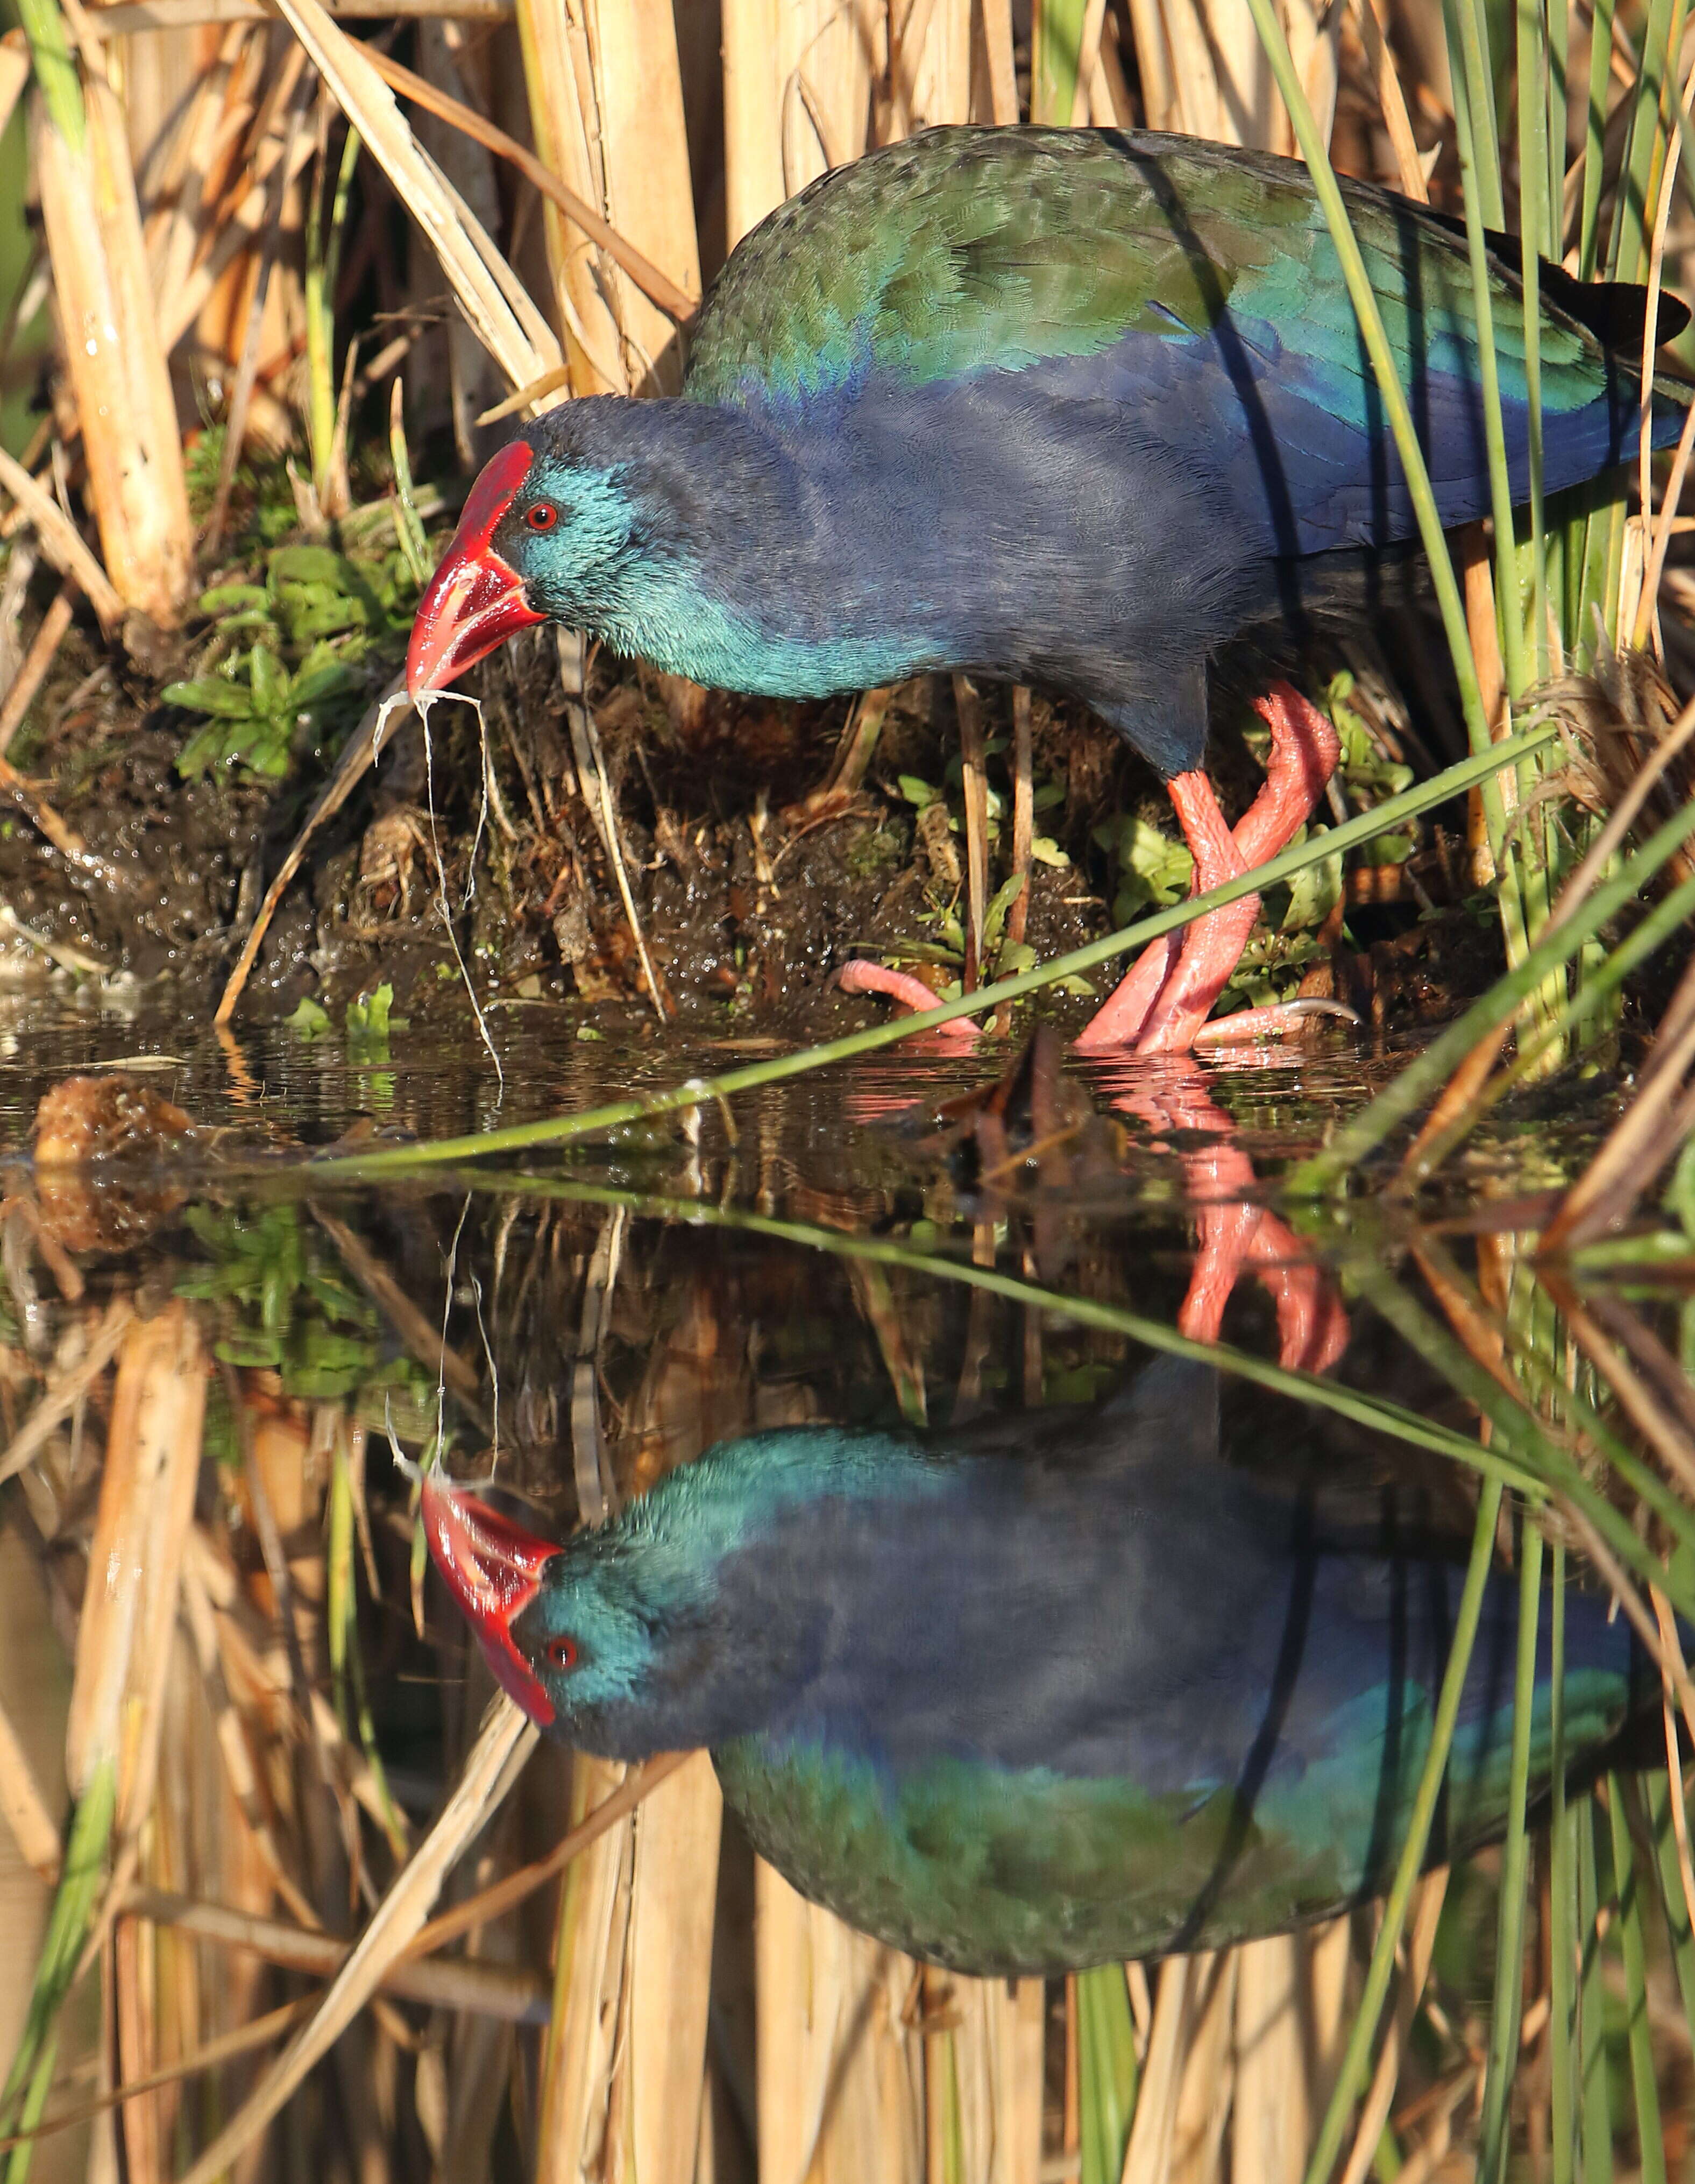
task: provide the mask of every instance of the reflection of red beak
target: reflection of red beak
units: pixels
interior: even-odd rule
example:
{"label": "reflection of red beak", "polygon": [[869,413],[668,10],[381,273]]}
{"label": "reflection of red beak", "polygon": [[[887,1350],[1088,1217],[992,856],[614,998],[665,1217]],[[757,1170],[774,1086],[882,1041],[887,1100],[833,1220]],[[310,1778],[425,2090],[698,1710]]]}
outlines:
{"label": "reflection of red beak", "polygon": [[427,693],[442,689],[519,629],[547,619],[529,605],[521,578],[492,548],[492,533],[508,510],[532,461],[531,449],[517,439],[492,457],[474,483],[455,534],[420,602],[408,650],[406,682],[414,703]]}
{"label": "reflection of red beak", "polygon": [[554,1719],[553,1705],[512,1638],[511,1624],[538,1592],[543,1567],[559,1550],[558,1543],[533,1535],[494,1509],[429,1477],[422,1487],[422,1516],[430,1550],[440,1572],[471,1621],[493,1675],[537,1726],[547,1727]]}

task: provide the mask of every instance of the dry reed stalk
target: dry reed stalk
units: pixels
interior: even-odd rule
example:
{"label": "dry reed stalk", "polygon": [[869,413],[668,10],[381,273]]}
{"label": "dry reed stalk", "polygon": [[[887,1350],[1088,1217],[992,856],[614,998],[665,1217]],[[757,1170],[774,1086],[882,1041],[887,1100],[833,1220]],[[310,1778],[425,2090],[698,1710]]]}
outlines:
{"label": "dry reed stalk", "polygon": [[620,2066],[622,2100],[612,2093],[625,2173],[646,2184],[692,2184],[696,2152],[683,2120],[698,2114],[704,2068],[722,1800],[710,1758],[699,1752],[647,1800],[635,1819],[636,1863],[627,1948],[625,2036]]}
{"label": "dry reed stalk", "polygon": [[722,0],[722,28],[726,240],[731,247],[775,206],[833,166],[857,159],[873,139],[871,118],[874,86],[881,86],[887,63],[887,13],[877,0]]}
{"label": "dry reed stalk", "polygon": [[1234,2091],[1233,2037],[1238,1953],[1231,1948],[1201,1960],[1192,1983],[1192,2008],[1177,2098],[1166,2184],[1222,2184],[1222,2159],[1226,2123],[1231,2112]]}
{"label": "dry reed stalk", "polygon": [[1037,2184],[1042,2167],[1045,2014],[1043,1981],[967,1979],[926,1975],[926,1992],[955,2022],[925,2042],[925,2103],[930,2126],[925,2184],[946,2184],[957,2134],[958,2175],[973,2184]]}
{"label": "dry reed stalk", "polygon": [[0,135],[3,133],[30,76],[31,64],[28,47],[20,31],[12,30],[0,38]]}
{"label": "dry reed stalk", "polygon": [[56,1880],[60,1865],[60,1830],[25,1749],[3,1707],[0,1707],[0,1820],[8,1825],[24,1863],[49,1886]]}
{"label": "dry reed stalk", "polygon": [[1201,1956],[1170,1958],[1161,1965],[1149,2036],[1122,2174],[1122,2184],[1166,2184],[1175,2134],[1188,2027],[1192,2015],[1192,1987],[1203,1973],[1209,1958]]}
{"label": "dry reed stalk", "polygon": [[175,1299],[148,1321],[131,1320],[119,1357],[89,1566],[97,1576],[86,1591],[78,1630],[73,1688],[66,1733],[66,1769],[74,1795],[82,1797],[97,1767],[113,1757],[119,1760],[118,1839],[132,1836],[146,1819],[151,1802],[179,1586],[199,1468],[208,1369],[197,1320],[187,1305]]}
{"label": "dry reed stalk", "polygon": [[988,896],[987,792],[984,731],[981,701],[975,688],[966,677],[956,675],[953,679],[959,725],[963,777],[964,823],[967,850],[967,874],[964,990],[973,991],[983,978],[983,930]]}
{"label": "dry reed stalk", "polygon": [[1425,1986],[1449,1875],[1446,1867],[1427,1874],[1420,1883],[1411,1917],[1405,1960],[1398,1973],[1395,2013],[1383,2042],[1371,2083],[1360,2110],[1354,2142],[1343,2173],[1342,2184],[1362,2184],[1373,2165],[1391,2109],[1413,2022]]}
{"label": "dry reed stalk", "polygon": [[43,553],[54,566],[75,581],[92,607],[105,634],[114,634],[123,618],[125,604],[103,568],[53,499],[12,455],[0,448],[0,484],[35,529]]}
{"label": "dry reed stalk", "polygon": [[25,656],[0,704],[0,756],[7,752],[55,657],[69,628],[74,610],[75,590],[68,580],[62,584],[43,616]]}
{"label": "dry reed stalk", "polygon": [[88,126],[81,148],[69,144],[40,106],[32,121],[31,149],[53,276],[65,367],[82,429],[89,488],[108,575],[125,604],[170,627],[179,616],[192,577],[193,543],[181,454],[181,428],[154,304],[121,107],[108,83],[91,75],[84,90]]}
{"label": "dry reed stalk", "polygon": [[1349,1936],[1348,1921],[1341,1919],[1315,1929],[1243,1945],[1238,1948],[1233,2036],[1234,2087],[1231,2126],[1231,2184],[1300,2184],[1316,2125],[1329,2098],[1331,2072],[1339,2054]]}
{"label": "dry reed stalk", "polygon": [[974,99],[976,117],[998,125],[1014,125],[1020,118],[1011,0],[978,0],[975,28],[979,60],[983,81],[981,92]]}
{"label": "dry reed stalk", "polygon": [[[355,1946],[344,1939],[220,1903],[208,1903],[150,1885],[130,1888],[119,1906],[123,1918],[147,1922],[227,1952],[246,1954],[319,1979],[334,1979],[347,1967]],[[434,2008],[475,2014],[502,2022],[535,2025],[546,2022],[549,2015],[547,1990],[532,1973],[474,1958],[419,1957],[403,1950],[386,1966],[377,1984],[381,1992]]]}
{"label": "dry reed stalk", "polygon": [[758,2141],[761,2176],[767,2184],[861,2184],[874,2176],[880,2184],[923,2184],[925,2136],[920,2044],[907,2026],[919,1990],[919,1970],[911,1960],[859,1933],[801,1897],[772,1869],[758,1860],[755,1875]]}
{"label": "dry reed stalk", "polygon": [[408,1945],[421,1928],[447,1871],[489,1819],[500,1788],[512,1780],[515,1767],[536,1740],[536,1731],[503,1694],[492,1703],[440,1816],[386,1894],[306,2025],[296,2035],[233,2117],[189,2168],[181,2184],[212,2184],[258,2137],[319,2060],[325,2054],[404,1955]]}
{"label": "dry reed stalk", "polygon": [[[596,203],[604,219],[686,296],[699,298],[702,283],[681,81],[672,0],[599,0],[586,11],[590,85],[596,102],[602,192]],[[596,268],[598,287],[608,295],[622,338],[625,383],[631,390],[675,393],[681,382],[681,359],[674,325],[614,262]]]}
{"label": "dry reed stalk", "polygon": [[435,250],[468,321],[514,386],[524,386],[557,368],[564,360],[555,338],[486,234],[414,136],[388,88],[361,47],[334,22],[319,0],[279,0],[279,5],[338,103]]}
{"label": "dry reed stalk", "polygon": [[36,1457],[58,1428],[69,1417],[115,1356],[135,1316],[133,1303],[121,1294],[114,1297],[89,1334],[86,1348],[73,1367],[53,1376],[36,1407],[0,1457],[0,1483],[14,1475]]}
{"label": "dry reed stalk", "polygon": [[896,69],[896,103],[906,105],[908,130],[942,124],[964,123],[975,118],[973,109],[973,50],[977,0],[936,0],[926,18],[920,22],[921,0],[912,0],[901,39]]}

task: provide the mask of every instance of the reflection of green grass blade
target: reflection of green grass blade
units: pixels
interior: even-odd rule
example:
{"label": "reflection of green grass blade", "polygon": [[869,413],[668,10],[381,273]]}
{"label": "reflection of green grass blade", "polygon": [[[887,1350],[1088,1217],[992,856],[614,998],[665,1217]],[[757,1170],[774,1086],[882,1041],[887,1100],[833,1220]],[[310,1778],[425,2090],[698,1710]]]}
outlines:
{"label": "reflection of green grass blade", "polygon": [[503,1195],[602,1206],[622,1206],[643,1217],[733,1229],[842,1256],[897,1267],[985,1291],[1014,1303],[1050,1312],[1075,1324],[1120,1334],[1155,1351],[1210,1366],[1278,1395],[1316,1406],[1404,1443],[1458,1460],[1484,1476],[1521,1491],[1537,1492],[1544,1484],[1532,1470],[1397,1403],[1299,1370],[1285,1368],[1229,1345],[1194,1340],[1164,1323],[1123,1307],[1061,1292],[1017,1277],[882,1240],[753,1213],[700,1200],[675,1198],[553,1178],[485,1178],[472,1171],[454,1180],[464,1188],[497,1187]]}
{"label": "reflection of green grass blade", "polygon": [[1609,1774],[1607,1782],[1617,1908],[1625,1981],[1627,2040],[1639,2145],[1641,2184],[1666,2184],[1664,2152],[1648,2013],[1646,1947],[1642,1908],[1643,1882],[1636,1864],[1626,1816],[1623,1781],[1617,1774]]}
{"label": "reflection of green grass blade", "polygon": [[1568,1807],[1565,1774],[1564,1624],[1565,1552],[1556,1541],[1551,1553],[1550,1815],[1549,1844],[1551,2153],[1552,2184],[1573,2184],[1576,2148],[1576,2098],[1581,2069],[1576,2046],[1576,1955],[1577,1938],[1575,1814]]}
{"label": "reflection of green grass blade", "polygon": [[1481,1038],[1507,1019],[1548,972],[1564,961],[1590,936],[1638,896],[1648,882],[1695,830],[1695,804],[1676,813],[1610,880],[1597,887],[1579,910],[1539,940],[1526,956],[1459,1016],[1319,1154],[1298,1167],[1286,1180],[1287,1190],[1316,1195],[1344,1178],[1442,1088]]}
{"label": "reflection of green grass blade", "polygon": [[1198,916],[1364,843],[1540,749],[1559,733],[1546,723],[1495,745],[1337,827],[1317,832],[1309,840],[1212,891],[1174,905],[1035,969],[984,987],[971,994],[904,1019],[884,1022],[837,1039],[725,1072],[714,1079],[694,1079],[651,1097],[620,1100],[581,1113],[466,1136],[314,1161],[313,1177],[350,1181],[569,1143],[634,1123],[686,1110],[868,1054],[959,1018],[977,1016],[1098,967],[1142,944],[1192,922]]}
{"label": "reflection of green grass blade", "polygon": [[1334,2090],[1307,2167],[1305,2184],[1327,2184],[1353,2105],[1362,2090],[1414,1886],[1420,1873],[1437,1803],[1490,1569],[1502,1490],[1498,1481],[1487,1481],[1480,1498],[1473,1543],[1427,1751],[1400,1856]]}
{"label": "reflection of green grass blade", "polygon": [[1127,2146],[1137,2083],[1135,2037],[1124,1967],[1114,1962],[1083,1971],[1077,1975],[1081,2149],[1082,2184],[1118,2184]]}
{"label": "reflection of green grass blade", "polygon": [[1576,1812],[1578,1855],[1578,1928],[1583,1944],[1580,2007],[1580,2042],[1583,2173],[1585,2184],[1613,2184],[1614,2173],[1610,2102],[1604,2034],[1605,1993],[1602,1945],[1598,1925],[1599,1906],[1595,1839],[1597,1802],[1592,1795],[1582,1801]]}
{"label": "reflection of green grass blade", "polygon": [[[37,1964],[25,2025],[0,2100],[0,2132],[32,2132],[41,2120],[53,2081],[60,2014],[69,1994],[104,1881],[116,1801],[116,1759],[107,1758],[97,1767],[72,1819],[62,1873]],[[34,2151],[32,2139],[13,2150],[6,2168],[5,2184],[24,2184]]]}
{"label": "reflection of green grass blade", "polygon": [[1531,1724],[1535,1696],[1537,1629],[1542,1596],[1542,1539],[1535,1524],[1526,1519],[1520,1524],[1520,1596],[1507,1829],[1502,1852],[1495,1986],[1479,2145],[1477,2184],[1498,2184],[1506,2171],[1510,2092],[1518,2063],[1521,2010],[1524,1923],[1528,1876],[1528,1840],[1526,1821]]}

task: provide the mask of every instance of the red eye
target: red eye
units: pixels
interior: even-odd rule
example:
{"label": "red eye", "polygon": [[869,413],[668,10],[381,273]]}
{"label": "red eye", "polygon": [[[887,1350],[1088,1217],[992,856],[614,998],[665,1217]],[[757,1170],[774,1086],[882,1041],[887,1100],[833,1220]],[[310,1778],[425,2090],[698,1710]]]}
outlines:
{"label": "red eye", "polygon": [[547,1657],[552,1666],[559,1671],[568,1671],[574,1668],[578,1659],[578,1650],[575,1641],[567,1635],[551,1640],[546,1648]]}
{"label": "red eye", "polygon": [[555,526],[559,520],[559,511],[555,504],[542,500],[533,504],[526,511],[525,521],[532,531],[542,532],[548,532]]}

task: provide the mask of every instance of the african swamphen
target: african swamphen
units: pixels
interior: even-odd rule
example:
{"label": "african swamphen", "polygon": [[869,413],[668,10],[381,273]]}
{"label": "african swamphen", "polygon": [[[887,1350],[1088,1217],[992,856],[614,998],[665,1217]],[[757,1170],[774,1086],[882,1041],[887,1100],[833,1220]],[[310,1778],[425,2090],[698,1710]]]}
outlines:
{"label": "african swamphen", "polygon": [[[834,171],[777,209],[734,249],[700,314],[681,398],[574,400],[527,428],[485,466],[417,616],[407,667],[414,697],[444,686],[522,626],[553,617],[694,681],[751,693],[814,698],[945,669],[1038,682],[1085,700],[1161,771],[1206,889],[1273,855],[1310,812],[1336,760],[1329,726],[1285,683],[1260,702],[1277,739],[1252,844],[1231,833],[1203,772],[1209,660],[1225,642],[1327,590],[1342,555],[1371,554],[1414,537],[1411,504],[1330,236],[1303,165],[1168,135],[939,128]],[[1406,200],[1352,182],[1343,190],[1414,414],[1444,525],[1469,522],[1490,509],[1473,287],[1463,231]],[[1585,287],[1550,266],[1540,292],[1545,482],[1555,492],[1615,465],[1636,443],[1642,304],[1639,291]],[[1084,1034],[1086,1047],[1186,1048],[1234,966],[1255,915],[1249,898],[1147,954]],[[1517,245],[1497,237],[1491,300],[1513,493],[1528,496],[1528,410]],[[1689,389],[1656,381],[1655,443],[1674,437]]]}
{"label": "african swamphen", "polygon": [[[539,1724],[586,1751],[626,1760],[704,1744],[753,1843],[800,1891],[891,1944],[966,1973],[1035,1973],[1245,1939],[1331,1914],[1381,1890],[1398,1854],[1424,1757],[1461,1584],[1461,1565],[1409,1537],[1343,1529],[1311,1497],[1259,1484],[1220,1458],[1217,1375],[1165,1359],[1097,1412],[1036,1411],[931,1443],[825,1427],[784,1429],[723,1446],[673,1473],[613,1522],[558,1546],[454,1490],[426,1482],[424,1518],[434,1559],[472,1620],[495,1675]],[[1519,1585],[1492,1576],[1467,1679],[1433,1859],[1498,1832],[1507,1808]],[[1576,1590],[1565,1601],[1565,1738],[1575,1760],[1591,1758],[1659,1688],[1626,1622]],[[1544,1613],[1532,1740],[1532,1792],[1548,1779],[1551,1671]],[[1262,1450],[1270,1428],[1259,1396],[1248,1425]]]}

